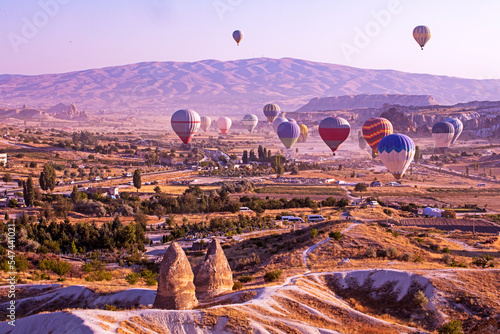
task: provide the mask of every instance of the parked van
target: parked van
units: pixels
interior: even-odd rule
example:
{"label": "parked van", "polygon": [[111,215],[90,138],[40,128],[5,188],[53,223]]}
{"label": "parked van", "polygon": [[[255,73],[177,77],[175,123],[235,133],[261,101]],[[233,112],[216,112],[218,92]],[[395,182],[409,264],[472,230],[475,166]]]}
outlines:
{"label": "parked van", "polygon": [[240,212],[251,212],[252,210],[247,207],[240,207]]}
{"label": "parked van", "polygon": [[307,216],[308,222],[321,222],[327,219],[325,218],[321,215],[309,215]]}
{"label": "parked van", "polygon": [[293,216],[282,216],[282,221],[286,221],[295,223],[300,222],[300,223],[304,223],[304,220],[302,218]]}

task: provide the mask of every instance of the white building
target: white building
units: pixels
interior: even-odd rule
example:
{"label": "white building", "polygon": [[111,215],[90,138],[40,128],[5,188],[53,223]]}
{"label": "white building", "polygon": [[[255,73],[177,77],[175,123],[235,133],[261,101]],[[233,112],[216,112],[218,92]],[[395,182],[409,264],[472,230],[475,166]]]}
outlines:
{"label": "white building", "polygon": [[0,153],[0,162],[3,162],[4,165],[8,164],[7,163],[7,154],[5,153]]}

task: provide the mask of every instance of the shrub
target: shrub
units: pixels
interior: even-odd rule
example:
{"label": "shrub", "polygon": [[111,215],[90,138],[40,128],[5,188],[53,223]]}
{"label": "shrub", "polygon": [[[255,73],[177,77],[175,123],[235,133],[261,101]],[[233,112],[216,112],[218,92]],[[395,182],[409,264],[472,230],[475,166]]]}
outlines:
{"label": "shrub", "polygon": [[479,257],[474,257],[472,262],[470,263],[472,264],[483,268],[494,267],[494,257],[490,255],[486,255],[484,254]]}
{"label": "shrub", "polygon": [[449,255],[451,254],[444,254],[441,260],[446,264],[449,264],[453,262],[453,260],[451,256]]}
{"label": "shrub", "polygon": [[408,252],[406,253],[404,253],[402,257],[402,261],[408,262],[409,261],[410,261],[413,256],[413,254]]}
{"label": "shrub", "polygon": [[234,291],[242,289],[244,286],[244,284],[240,282],[234,282],[232,289],[232,290],[236,290]]}
{"label": "shrub", "polygon": [[336,240],[337,241],[341,239],[343,235],[342,234],[340,231],[333,231],[329,233],[329,237]]}
{"label": "shrub", "polygon": [[139,274],[135,273],[130,273],[125,276],[125,280],[131,285],[132,285],[136,284],[139,280],[140,277]]}
{"label": "shrub", "polygon": [[436,251],[434,252],[439,252],[440,250],[440,245],[436,244],[430,244],[429,246],[431,250]]}
{"label": "shrub", "polygon": [[429,301],[425,294],[422,290],[418,290],[414,295],[414,301],[422,310],[425,306]]}
{"label": "shrub", "polygon": [[462,322],[458,320],[453,319],[448,322],[444,324],[440,327],[438,329],[438,333],[441,334],[463,334],[462,327]]}
{"label": "shrub", "polygon": [[53,265],[51,269],[53,272],[61,277],[68,273],[69,272],[71,268],[71,264],[68,262],[59,260],[53,262]]}
{"label": "shrub", "polygon": [[107,311],[118,311],[118,308],[114,305],[109,305],[107,303],[105,307]]}
{"label": "shrub", "polygon": [[448,247],[444,247],[442,250],[443,253],[450,253],[451,252],[449,248]]}
{"label": "shrub", "polygon": [[310,237],[313,238],[317,236],[318,234],[318,233],[317,229],[312,229],[309,234],[310,234]]}
{"label": "shrub", "polygon": [[264,280],[268,282],[275,281],[280,279],[282,274],[282,270],[274,270],[267,272],[264,276]]}
{"label": "shrub", "polygon": [[371,258],[376,258],[377,256],[377,252],[375,248],[371,247],[367,249],[366,253],[366,257]]}
{"label": "shrub", "polygon": [[399,253],[399,252],[396,248],[392,247],[390,247],[387,251],[387,256],[392,259],[398,257]]}
{"label": "shrub", "polygon": [[238,278],[238,280],[242,283],[248,283],[253,281],[256,279],[253,276],[249,275],[243,275]]}
{"label": "shrub", "polygon": [[423,262],[423,258],[421,254],[416,254],[413,259],[413,262]]}
{"label": "shrub", "polygon": [[382,248],[383,249],[378,249],[376,252],[376,256],[379,257],[384,257],[384,258],[388,256],[388,253],[386,249]]}

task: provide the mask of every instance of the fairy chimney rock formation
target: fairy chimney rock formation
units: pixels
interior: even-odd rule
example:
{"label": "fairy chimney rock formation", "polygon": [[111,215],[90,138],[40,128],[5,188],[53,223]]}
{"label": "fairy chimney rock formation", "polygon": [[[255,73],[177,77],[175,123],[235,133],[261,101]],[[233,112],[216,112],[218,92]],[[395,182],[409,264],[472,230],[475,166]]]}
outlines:
{"label": "fairy chimney rock formation", "polygon": [[231,269],[220,243],[215,239],[213,239],[210,244],[204,262],[195,267],[194,272],[195,276],[194,283],[196,287],[196,296],[199,298],[210,298],[227,291],[232,291],[233,284],[233,278]]}
{"label": "fairy chimney rock formation", "polygon": [[182,310],[191,309],[197,306],[198,302],[195,293],[195,287],[193,283],[194,276],[189,262],[183,250],[177,243],[173,242],[164,254],[160,268],[157,294],[154,303],[153,307],[161,309]]}

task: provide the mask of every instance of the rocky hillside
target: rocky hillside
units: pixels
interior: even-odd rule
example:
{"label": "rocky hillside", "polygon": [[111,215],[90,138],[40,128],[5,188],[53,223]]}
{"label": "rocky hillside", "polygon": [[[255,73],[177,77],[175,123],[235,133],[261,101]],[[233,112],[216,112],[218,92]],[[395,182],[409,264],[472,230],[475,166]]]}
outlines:
{"label": "rocky hillside", "polygon": [[279,103],[283,111],[292,111],[316,97],[362,94],[384,94],[431,95],[436,99],[425,103],[450,104],[475,100],[500,100],[500,80],[475,80],[441,76],[407,73],[389,70],[373,70],[287,58],[279,59],[257,58],[231,61],[206,60],[188,63],[180,62],[149,62],[66,73],[31,76],[0,74],[0,105],[16,107],[25,103],[46,108],[62,101],[69,102],[74,101],[87,110],[119,110],[144,109],[172,112],[179,108],[191,107],[208,113],[223,110],[227,114],[242,114],[262,109],[265,103],[274,102]]}
{"label": "rocky hillside", "polygon": [[314,98],[308,103],[297,110],[297,112],[331,111],[336,110],[362,109],[367,108],[380,108],[386,105],[417,106],[429,106],[438,104],[431,95],[409,95],[387,94],[361,94],[359,95],[349,95],[332,97],[318,98]]}

